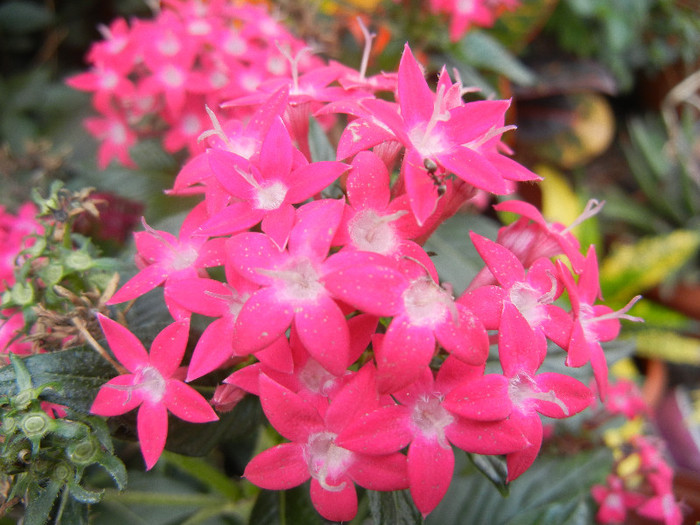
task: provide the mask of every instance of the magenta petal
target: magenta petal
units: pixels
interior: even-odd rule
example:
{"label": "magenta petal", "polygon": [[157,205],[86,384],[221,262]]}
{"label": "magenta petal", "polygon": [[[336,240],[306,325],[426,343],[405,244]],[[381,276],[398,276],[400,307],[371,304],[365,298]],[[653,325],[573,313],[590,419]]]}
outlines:
{"label": "magenta petal", "polygon": [[347,178],[346,189],[350,204],[356,209],[368,208],[378,210],[383,210],[388,206],[390,199],[390,179],[387,167],[377,155],[369,151],[362,151],[356,155],[352,162],[352,168]]}
{"label": "magenta petal", "polygon": [[296,218],[296,209],[290,204],[283,203],[280,207],[267,213],[262,220],[261,229],[264,233],[270,237],[280,251],[285,249]]}
{"label": "magenta petal", "polygon": [[[337,150],[337,160],[345,159],[360,152],[365,151],[383,142],[395,139],[394,135],[390,132],[379,126],[367,118],[359,118],[349,123],[345,128],[339,140]],[[393,120],[401,120],[393,109],[389,111],[394,114]],[[385,104],[389,103],[381,100]]]}
{"label": "magenta petal", "polygon": [[356,255],[357,264],[327,273],[322,277],[326,288],[335,297],[367,313],[377,316],[391,316],[400,312],[403,305],[401,295],[408,285],[406,279],[398,270],[391,267],[377,265],[370,263],[363,263],[365,252],[342,252],[330,258],[329,263],[333,264],[347,255]]}
{"label": "magenta petal", "polygon": [[168,294],[178,305],[191,311],[210,317],[219,317],[225,314],[229,310],[229,306],[228,302],[219,298],[221,296],[231,296],[231,290],[226,285],[219,281],[213,279],[203,278],[189,278],[175,281],[168,286]]}
{"label": "magenta petal", "polygon": [[97,316],[110,348],[117,359],[121,363],[131,372],[136,372],[142,367],[149,363],[148,353],[138,338],[125,327],[101,314],[98,313]]}
{"label": "magenta petal", "polygon": [[330,185],[350,167],[343,163],[332,161],[317,161],[302,167],[294,171],[291,175],[294,184],[290,187],[286,197],[287,201],[291,203],[300,203],[312,197]]}
{"label": "magenta petal", "polygon": [[158,334],[151,345],[150,354],[150,364],[158,369],[162,376],[166,378],[170,377],[180,365],[185,351],[189,334],[189,321],[179,321],[169,325]]}
{"label": "magenta petal", "polygon": [[91,407],[90,412],[101,416],[110,417],[120,415],[130,411],[137,407],[143,401],[139,389],[133,388],[133,384],[135,376],[131,374],[125,374],[116,377],[104,384],[99,390]]}
{"label": "magenta petal", "polygon": [[284,264],[287,258],[286,254],[280,251],[273,241],[265,234],[254,232],[244,232],[231,237],[226,244],[227,259],[238,273],[252,282],[263,285],[269,285],[273,283],[274,279],[259,272],[258,269],[275,269]]}
{"label": "magenta petal", "polygon": [[499,195],[507,194],[512,192],[511,185],[494,165],[482,154],[466,146],[457,146],[438,156],[437,161],[461,179],[477,188]]}
{"label": "magenta petal", "polygon": [[372,410],[378,406],[378,398],[375,381],[375,369],[371,363],[367,363],[357,372],[351,378],[334,397],[325,414],[325,424],[330,431],[338,433],[361,413],[365,413]]}
{"label": "magenta petal", "polygon": [[149,403],[147,402],[142,404],[138,411],[137,418],[137,430],[139,442],[145,462],[147,470],[150,470],[158,460],[164,449],[168,430],[168,417],[166,407],[160,403]]}
{"label": "magenta petal", "polygon": [[591,359],[592,349],[593,345],[588,342],[581,323],[577,321],[573,325],[571,333],[571,337],[568,343],[566,365],[575,368],[585,365]]}
{"label": "magenta petal", "polygon": [[310,476],[304,454],[303,445],[295,443],[285,443],[266,450],[254,457],[246,466],[243,477],[252,483],[262,488],[270,490],[283,490],[295,487],[305,482]]}
{"label": "magenta petal", "polygon": [[515,255],[506,247],[487,238],[472,232],[470,236],[475,247],[481,257],[486,263],[492,273],[499,283],[505,288],[509,288],[517,282],[524,281],[526,277],[525,269],[522,264]]}
{"label": "magenta petal", "polygon": [[448,356],[442,364],[437,374],[435,381],[435,388],[445,395],[464,382],[470,381],[484,375],[485,363],[475,366],[466,363],[454,356]]}
{"label": "magenta petal", "polygon": [[249,174],[252,177],[250,165],[249,161],[243,157],[229,151],[215,148],[210,148],[206,153],[211,171],[222,186],[232,195],[240,199],[250,199],[252,187],[250,183],[241,173]]}
{"label": "magenta petal", "polygon": [[125,283],[107,302],[108,305],[117,304],[137,298],[152,290],[165,281],[169,273],[168,270],[159,264],[153,264],[141,270]]}
{"label": "magenta petal", "polygon": [[294,325],[301,341],[312,357],[318,361],[322,366],[335,375],[342,375],[349,364],[349,329],[344,315],[334,301],[324,294],[320,294],[317,298],[315,303],[307,303],[297,309],[294,319]]}
{"label": "magenta petal", "polygon": [[402,405],[389,405],[375,410],[355,419],[339,433],[336,439],[336,445],[359,453],[375,455],[387,454],[399,451],[409,444],[413,436],[410,426],[410,409]]}
{"label": "magenta petal", "polygon": [[359,485],[367,489],[381,491],[387,491],[402,490],[408,487],[409,483],[406,458],[403,454],[397,453],[377,456],[366,456],[358,454],[354,456],[354,460],[348,469],[349,476]]}
{"label": "magenta petal", "polygon": [[533,375],[543,362],[547,351],[546,341],[545,337],[536,337],[527,321],[513,304],[508,302],[504,304],[499,337],[499,357],[505,376],[514,377],[522,371]]}
{"label": "magenta petal", "polygon": [[530,415],[525,415],[514,413],[513,419],[515,424],[519,427],[530,444],[525,448],[515,452],[509,453],[506,457],[508,471],[507,482],[511,482],[527,470],[532,464],[539,453],[541,447],[543,436],[543,427],[538,415],[533,411]]}
{"label": "magenta petal", "polygon": [[447,395],[443,403],[444,409],[466,418],[482,421],[494,421],[507,418],[513,410],[513,405],[508,394],[509,381],[507,377],[496,374],[489,374],[462,384]]}
{"label": "magenta petal", "polygon": [[435,328],[435,334],[440,344],[449,352],[466,363],[473,365],[484,364],[488,356],[489,344],[488,335],[481,321],[467,308],[459,304],[455,304],[459,316],[455,321],[452,316],[448,316],[445,322]]}
{"label": "magenta petal", "polygon": [[[356,489],[349,476],[343,476],[334,483],[334,489],[330,491],[323,488],[317,479],[311,479],[310,493],[311,499],[314,506],[321,516],[328,520],[336,522],[347,522],[352,520],[357,513],[357,498]],[[338,490],[337,486],[343,487]]]}
{"label": "magenta petal", "polygon": [[282,373],[291,374],[294,372],[294,362],[288,340],[285,336],[281,336],[268,346],[257,352],[255,356],[260,362],[271,369]]}
{"label": "magenta petal", "polygon": [[261,374],[259,379],[260,399],[265,414],[272,425],[280,434],[291,441],[306,442],[310,434],[321,432],[325,427],[322,419],[315,407],[297,394],[274,381],[264,374]]}
{"label": "magenta petal", "polygon": [[330,247],[343,215],[345,204],[342,200],[324,199],[308,203],[297,209],[297,220],[289,239],[289,252],[298,255],[305,255],[320,260],[327,258]]}
{"label": "magenta petal", "polygon": [[411,149],[406,156],[402,168],[402,173],[405,183],[411,209],[416,220],[419,225],[423,225],[428,218],[435,212],[439,198],[437,186],[428,175],[423,165],[423,161],[420,155],[415,149]]}
{"label": "magenta petal", "polygon": [[292,141],[286,128],[280,118],[273,120],[266,134],[261,147],[258,164],[263,177],[270,179],[274,177],[285,177],[292,170],[293,150]]}
{"label": "magenta petal", "polygon": [[408,44],[405,44],[398,71],[398,98],[403,116],[406,122],[406,127],[410,129],[418,125],[428,122],[431,118],[435,103],[435,94],[431,91],[425,78],[423,71],[413,55]]}
{"label": "magenta petal", "polygon": [[233,349],[229,341],[233,341],[234,326],[231,320],[226,318],[222,318],[213,321],[204,331],[200,337],[195,347],[188,367],[187,378],[188,382],[196,379],[218,368],[230,358],[233,353]]}
{"label": "magenta petal", "polygon": [[176,416],[183,420],[195,423],[203,423],[219,420],[217,416],[210,405],[203,396],[191,387],[178,380],[170,380],[167,385],[167,389],[163,401],[167,409]]}
{"label": "magenta petal", "polygon": [[264,215],[263,211],[252,207],[248,201],[238,201],[232,203],[216,213],[200,227],[196,234],[211,236],[230,235],[244,231],[260,222]]}
{"label": "magenta petal", "polygon": [[436,344],[432,327],[412,325],[406,316],[400,316],[393,319],[376,354],[379,390],[383,393],[391,393],[405,387],[418,378],[423,371],[429,364],[435,352]]}
{"label": "magenta petal", "polygon": [[593,394],[589,387],[576,379],[562,374],[552,373],[542,373],[535,377],[538,389],[542,392],[554,397],[553,402],[542,398],[533,400],[536,404],[536,410],[543,415],[554,418],[565,418],[578,413],[588,407],[593,400]]}
{"label": "magenta petal", "polygon": [[459,417],[445,429],[445,434],[449,441],[461,449],[471,453],[492,455],[497,454],[504,454],[523,449],[529,444],[522,431],[510,418],[499,421],[475,421]]}
{"label": "magenta petal", "polygon": [[292,307],[287,304],[281,304],[278,299],[276,290],[272,288],[264,288],[254,293],[244,304],[236,320],[236,351],[243,354],[255,352],[262,349],[271,344],[287,330],[291,324],[294,314]]}
{"label": "magenta petal", "polygon": [[500,325],[503,308],[503,304],[508,294],[502,287],[494,285],[486,285],[475,289],[461,296],[456,302],[465,306],[475,314],[481,321],[487,330],[496,330]]}
{"label": "magenta petal", "polygon": [[417,508],[425,516],[437,506],[446,493],[452,478],[454,467],[454,454],[452,448],[448,443],[444,448],[438,441],[417,437],[411,444],[408,451],[408,471],[410,482],[410,491]]}

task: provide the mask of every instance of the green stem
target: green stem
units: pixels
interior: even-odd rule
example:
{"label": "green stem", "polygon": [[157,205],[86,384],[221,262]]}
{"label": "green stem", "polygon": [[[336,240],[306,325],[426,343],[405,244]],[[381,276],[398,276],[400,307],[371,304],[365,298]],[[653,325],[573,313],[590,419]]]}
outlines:
{"label": "green stem", "polygon": [[207,486],[212,490],[217,492],[234,503],[243,497],[240,487],[235,483],[231,479],[202,459],[173,453],[174,452],[164,451],[163,456],[169,463],[186,472]]}
{"label": "green stem", "polygon": [[200,506],[200,507],[220,505],[225,502],[220,496],[204,494],[179,494],[150,492],[134,491],[128,490],[121,492],[115,489],[105,489],[103,500],[108,502],[112,501],[124,504],[135,504],[159,506]]}

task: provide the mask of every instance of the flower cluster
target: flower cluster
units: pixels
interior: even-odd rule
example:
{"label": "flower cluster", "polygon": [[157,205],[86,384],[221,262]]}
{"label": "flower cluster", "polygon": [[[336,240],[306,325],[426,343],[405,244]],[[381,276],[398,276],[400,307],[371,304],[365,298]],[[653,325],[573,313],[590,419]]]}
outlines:
{"label": "flower cluster", "polygon": [[[265,7],[220,0],[205,2],[191,2],[180,0],[163,0],[163,9],[151,20],[133,20],[130,25],[125,19],[117,19],[108,26],[99,27],[105,40],[95,43],[87,57],[91,70],[68,78],[68,84],[75,88],[93,93],[93,105],[100,115],[86,119],[85,126],[101,143],[98,153],[99,166],[105,168],[113,158],[128,166],[134,165],[128,151],[139,139],[151,136],[161,136],[165,150],[172,153],[186,148],[191,152],[200,151],[196,140],[207,127],[208,119],[204,106],[217,107],[220,102],[255,92],[261,84],[269,79],[289,75],[289,66],[284,53],[296,53],[304,45],[269,14]],[[319,63],[313,56],[304,56],[298,65],[302,71]],[[230,112],[240,118],[247,116],[245,109]]]}
{"label": "flower cluster", "polygon": [[619,379],[610,387],[610,394],[602,409],[609,414],[624,416],[626,423],[620,427],[607,430],[604,435],[605,443],[613,452],[614,466],[604,485],[595,485],[590,492],[599,506],[597,520],[601,523],[624,523],[631,511],[641,516],[661,522],[667,525],[680,525],[683,521],[683,511],[673,492],[673,471],[664,456],[663,444],[657,439],[643,435],[643,416],[648,414],[648,408],[635,383],[627,379]]}
{"label": "flower cluster", "polygon": [[[367,78],[364,71],[333,63],[298,74],[299,54],[290,56],[290,76],[259,86],[257,93],[225,101],[224,107],[253,106],[252,116],[245,122],[210,112],[213,130],[205,133],[206,149],[192,157],[177,176],[171,194],[202,196],[201,202],[187,215],[177,236],[145,225],[135,236],[138,272],[113,295],[111,304],[133,300],[160,286],[174,322],[155,339],[150,354],[127,329],[101,317],[107,340],[126,370],[102,388],[92,411],[110,417],[139,407],[138,432],[147,467],[154,465],[165,444],[168,411],[185,420],[204,423],[217,417],[186,383],[217,370],[236,368],[224,383],[258,396],[269,422],[287,441],[263,452],[249,462],[244,477],[263,489],[290,489],[310,479],[312,502],[321,515],[333,521],[350,521],[358,511],[355,485],[381,491],[408,489],[423,516],[433,511],[448,489],[454,469],[454,447],[476,454],[506,454],[509,482],[528,469],[539,453],[543,437],[542,416],[559,419],[577,414],[589,406],[595,396],[589,386],[570,376],[541,369],[551,343],[565,350],[568,367],[592,366],[601,397],[607,392],[607,364],[601,343],[615,338],[628,308],[615,312],[601,304],[596,254],[592,247],[584,256],[568,227],[548,223],[535,208],[521,201],[502,202],[498,209],[519,214],[521,218],[500,230],[496,241],[471,233],[471,239],[486,265],[465,293],[457,297],[441,279],[422,243],[447,218],[479,191],[502,195],[513,192],[518,181],[538,180],[537,176],[511,159],[502,139],[508,100],[463,102],[464,87],[442,70],[433,90],[407,44],[397,74]],[[348,120],[337,141],[336,160],[320,160],[309,138],[309,116]],[[186,369],[179,370],[193,313],[212,319],[197,342]],[[501,369],[485,371],[491,341]],[[214,267],[223,267],[224,280],[213,279]]]}
{"label": "flower cluster", "polygon": [[[31,235],[40,232],[42,228],[35,218],[37,208],[31,203],[24,203],[18,210],[17,214],[13,214],[0,207],[0,292],[6,293],[15,283],[15,272],[21,252],[30,247],[34,240]],[[31,344],[20,340],[20,334],[25,324],[21,311],[16,308],[6,308],[0,311],[0,352],[24,354],[29,352]]]}
{"label": "flower cluster", "polygon": [[481,27],[491,27],[504,10],[513,10],[520,4],[519,0],[472,0],[468,1],[458,0],[430,0],[429,5],[432,12],[446,16],[449,20],[449,36],[452,41],[458,41],[472,26]]}

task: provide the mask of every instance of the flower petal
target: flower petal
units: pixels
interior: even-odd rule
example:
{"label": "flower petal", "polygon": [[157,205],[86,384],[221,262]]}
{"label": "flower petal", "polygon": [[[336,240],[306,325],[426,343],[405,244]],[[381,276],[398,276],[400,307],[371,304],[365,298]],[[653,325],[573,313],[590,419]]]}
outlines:
{"label": "flower petal", "polygon": [[451,446],[442,447],[436,439],[430,440],[418,436],[411,444],[408,451],[408,471],[410,482],[410,491],[417,508],[425,516],[435,508],[445,495],[451,481],[454,468],[454,454]]}
{"label": "flower petal", "polygon": [[197,423],[204,423],[218,420],[218,417],[204,397],[193,388],[177,380],[169,380],[163,402],[168,410],[182,420]]}
{"label": "flower petal", "polygon": [[310,476],[302,445],[295,443],[284,443],[266,450],[254,457],[246,466],[243,477],[252,483],[262,488],[270,490],[283,490],[295,487],[306,481]]}
{"label": "flower petal", "polygon": [[135,372],[149,362],[148,353],[138,338],[125,327],[101,314],[98,313],[97,316],[103,331],[111,349],[117,359],[131,372]]}
{"label": "flower petal", "polygon": [[164,449],[166,441],[168,429],[168,418],[167,411],[164,405],[160,403],[143,403],[139,409],[137,416],[137,430],[139,442],[146,465],[146,469],[150,470],[158,460]]}

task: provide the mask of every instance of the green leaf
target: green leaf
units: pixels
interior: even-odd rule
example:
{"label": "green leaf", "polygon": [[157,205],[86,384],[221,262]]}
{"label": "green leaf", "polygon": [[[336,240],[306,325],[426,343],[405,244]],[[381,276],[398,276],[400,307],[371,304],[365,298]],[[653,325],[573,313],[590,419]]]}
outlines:
{"label": "green leaf", "polygon": [[700,233],[687,230],[677,230],[666,235],[644,238],[635,243],[615,246],[610,254],[600,265],[600,278],[603,295],[609,303],[625,302],[634,296],[658,285],[670,278],[695,254],[700,246]]}
{"label": "green leaf", "polygon": [[103,490],[98,492],[87,490],[79,485],[78,483],[71,483],[68,488],[72,497],[77,501],[81,503],[88,504],[92,504],[96,503],[100,501],[104,492]]}
{"label": "green leaf", "polygon": [[62,488],[62,484],[52,481],[42,488],[35,484],[30,485],[28,500],[26,503],[24,521],[24,525],[44,525],[48,520],[56,500]]}
{"label": "green leaf", "polygon": [[53,22],[53,15],[47,6],[27,1],[21,1],[17,0],[7,2],[0,6],[0,31],[17,34],[35,32],[47,27]]}
{"label": "green leaf", "polygon": [[[67,406],[81,413],[88,413],[99,388],[116,374],[112,366],[93,350],[85,347],[81,347],[59,352],[33,355],[23,359],[23,363],[28,371],[35,385],[41,385],[46,383],[55,382],[64,387],[60,390],[47,390],[41,395],[45,400]],[[0,394],[13,395],[17,392],[16,377],[15,372],[10,365],[0,369]]]}
{"label": "green leaf", "polygon": [[[605,448],[562,455],[542,451],[530,469],[509,485],[510,491],[508,498],[503,498],[462,455],[458,455],[454,479],[444,499],[426,520],[426,525],[462,525],[466,523],[487,523],[491,525],[517,524],[525,525],[593,523],[584,519],[592,511],[593,501],[588,495],[593,484],[602,483],[612,467],[612,456]],[[590,509],[582,509],[585,504]]]}
{"label": "green leaf", "polygon": [[528,86],[535,83],[536,75],[522,63],[506,48],[486,32],[479,30],[471,30],[455,45],[455,53],[463,61],[478,68],[483,68],[501,74],[519,84]]}
{"label": "green leaf", "polygon": [[311,502],[308,483],[285,491],[276,491],[262,490],[259,494],[250,516],[249,525],[294,525],[298,524],[309,525],[323,525],[330,522],[323,519],[314,508]]}
{"label": "green leaf", "polygon": [[99,459],[98,462],[111,476],[120,491],[126,487],[127,481],[127,472],[125,466],[119,458],[109,453],[103,453]]}
{"label": "green leaf", "polygon": [[646,330],[641,330],[633,335],[638,355],[645,358],[650,358],[661,359],[673,363],[700,366],[700,341],[695,337],[689,337],[679,334],[675,331],[669,330],[648,329]]}
{"label": "green leaf", "polygon": [[503,497],[509,495],[509,487],[506,481],[507,477],[507,466],[504,458],[500,456],[496,456],[475,454],[467,454],[470,460],[474,465],[496,488]]}
{"label": "green leaf", "polygon": [[10,359],[15,376],[15,379],[19,392],[31,389],[33,385],[32,386],[31,376],[22,358],[13,353],[9,353]]}
{"label": "green leaf", "polygon": [[472,231],[495,240],[500,225],[493,220],[480,215],[458,214],[444,222],[428,240],[424,246],[427,251],[436,253],[433,259],[442,281],[452,284],[455,295],[461,294],[484,265],[483,261],[476,251],[468,233]]}
{"label": "green leaf", "polygon": [[423,523],[423,518],[420,512],[415,506],[408,490],[387,492],[367,491],[370,511],[374,525],[382,525],[386,524],[401,525],[419,525]]}
{"label": "green leaf", "polygon": [[312,117],[310,118],[309,135],[309,145],[313,162],[326,161],[336,161],[336,150],[330,142],[326,133],[316,119]]}

